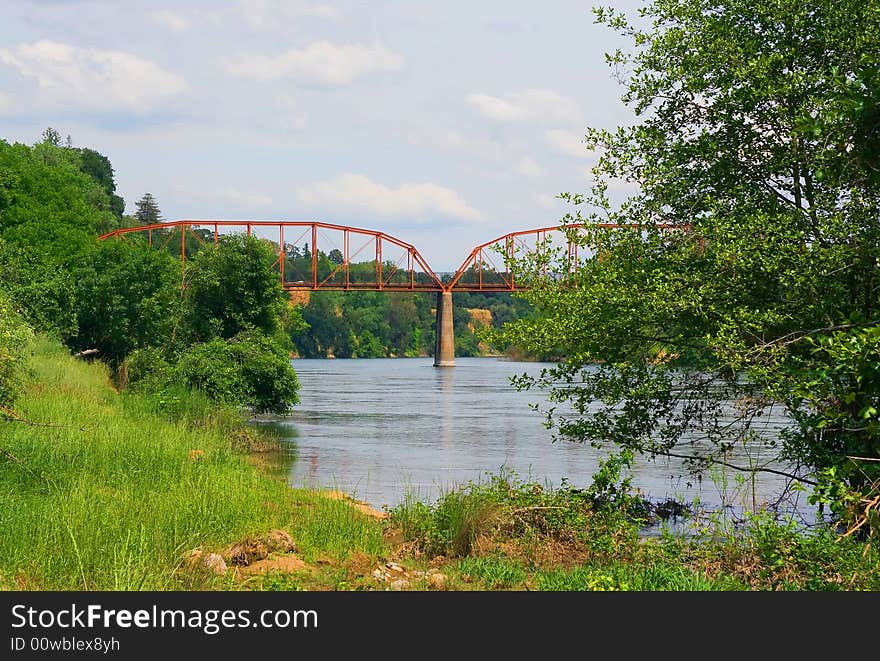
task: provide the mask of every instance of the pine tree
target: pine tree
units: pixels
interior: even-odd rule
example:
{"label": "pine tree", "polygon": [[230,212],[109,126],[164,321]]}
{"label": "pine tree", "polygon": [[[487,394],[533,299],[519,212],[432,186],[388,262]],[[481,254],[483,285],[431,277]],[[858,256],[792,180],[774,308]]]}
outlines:
{"label": "pine tree", "polygon": [[162,222],[164,219],[154,197],[148,191],[136,204],[137,210],[135,213],[135,217],[140,224],[144,225]]}
{"label": "pine tree", "polygon": [[57,147],[61,146],[62,139],[60,133],[55,129],[51,127],[48,127],[42,132],[43,142],[50,144]]}

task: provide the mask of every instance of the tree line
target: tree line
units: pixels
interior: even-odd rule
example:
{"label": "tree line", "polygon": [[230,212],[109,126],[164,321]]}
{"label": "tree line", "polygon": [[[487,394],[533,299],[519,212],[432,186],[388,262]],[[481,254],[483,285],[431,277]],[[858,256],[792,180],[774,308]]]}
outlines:
{"label": "tree line", "polygon": [[[432,293],[411,292],[344,291],[309,292],[308,301],[299,308],[304,325],[291,335],[298,354],[303,357],[371,358],[432,356],[435,348],[435,321],[436,295]],[[499,329],[508,321],[529,315],[531,307],[527,302],[508,293],[478,294],[467,292],[454,293],[453,320],[456,356],[465,357],[502,353],[513,348],[504,342],[486,343],[486,331]],[[472,310],[485,311],[489,314],[475,315]]]}
{"label": "tree line", "polygon": [[[96,241],[98,235],[119,228],[161,223],[164,219],[155,196],[145,192],[132,215],[124,215],[125,202],[116,194],[115,174],[108,158],[92,149],[75,147],[51,127],[33,146],[0,141],[0,304],[4,310],[0,355],[0,403],[9,404],[22,379],[24,337],[35,332],[55,335],[72,351],[96,354],[110,366],[119,384],[152,392],[165,401],[172,401],[177,389],[197,390],[213,399],[261,411],[286,412],[297,400],[297,380],[289,356],[357,358],[427,356],[434,352],[434,294],[364,292],[313,292],[306,301],[295,303],[282,290],[275,267],[279,246],[263,239],[232,234],[215,237],[209,229],[194,229],[185,236],[186,263],[180,264],[180,241],[166,241],[174,228],[154,230],[152,246],[134,233],[122,241]],[[481,296],[458,294],[454,321],[458,356],[479,355],[487,350],[478,337],[481,327],[465,308],[489,308],[495,327],[525,311],[529,305],[505,295]],[[286,280],[310,279],[313,257],[307,245],[285,247]],[[339,250],[315,254],[322,279],[343,262]],[[373,261],[348,266],[353,281],[375,278]]]}
{"label": "tree line", "polygon": [[42,141],[30,146],[0,140],[0,306],[3,310],[0,343],[0,405],[11,406],[25,376],[26,338],[36,332],[58,337],[73,352],[93,351],[110,366],[119,384],[147,390],[166,402],[195,390],[216,401],[256,411],[287,412],[297,401],[298,382],[289,360],[292,344],[288,330],[292,317],[287,299],[271,269],[274,256],[270,247],[253,237],[227,236],[199,251],[181,272],[181,261],[168,251],[156,250],[135,238],[127,242],[97,241],[97,236],[114,229],[159,220],[158,206],[149,194],[140,200],[135,216],[123,217],[124,203],[115,194],[114,172],[108,159],[94,150],[73,148],[69,139],[62,145],[58,132],[47,128]]}

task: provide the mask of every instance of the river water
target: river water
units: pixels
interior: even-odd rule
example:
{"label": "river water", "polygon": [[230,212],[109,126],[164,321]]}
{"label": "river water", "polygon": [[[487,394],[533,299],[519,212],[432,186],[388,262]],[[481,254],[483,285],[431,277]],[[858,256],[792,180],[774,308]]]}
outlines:
{"label": "river water", "polygon": [[[599,460],[608,453],[585,444],[551,440],[551,433],[544,425],[544,416],[528,405],[545,401],[541,392],[516,390],[510,383],[510,376],[526,373],[537,375],[547,364],[488,358],[457,358],[455,368],[434,368],[430,358],[403,359],[296,359],[292,362],[299,378],[301,402],[291,415],[274,424],[296,453],[288,478],[291,486],[339,489],[378,508],[397,506],[410,496],[429,503],[456,486],[507,470],[521,479],[557,487],[564,481],[575,487],[588,487]],[[707,508],[750,508],[775,499],[787,484],[783,477],[762,473],[746,484],[732,471],[716,471],[700,480],[685,478],[679,459],[641,460],[631,472],[634,486],[654,502],[670,498],[689,503],[696,499]],[[760,447],[729,455],[729,462],[740,466],[762,459]],[[784,421],[770,419],[766,423],[782,425]]]}

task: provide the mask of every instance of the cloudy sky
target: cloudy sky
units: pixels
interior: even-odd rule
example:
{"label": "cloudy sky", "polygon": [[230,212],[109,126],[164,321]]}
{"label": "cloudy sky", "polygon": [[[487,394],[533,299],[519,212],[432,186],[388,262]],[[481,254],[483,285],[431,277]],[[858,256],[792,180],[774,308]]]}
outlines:
{"label": "cloudy sky", "polygon": [[[633,115],[618,101],[622,91],[605,64],[604,53],[628,45],[606,27],[593,25],[589,2],[570,0],[230,0],[161,2],[133,0],[0,0],[0,137],[10,142],[36,143],[47,126],[110,157],[129,214],[145,191],[153,193],[166,219],[261,219],[316,220],[382,230],[416,246],[436,271],[454,270],[474,246],[511,231],[556,224],[569,209],[554,196],[563,191],[580,192],[590,187],[589,168],[595,159],[581,142],[585,127],[631,124]],[[610,3],[630,12],[641,3],[628,0]]]}

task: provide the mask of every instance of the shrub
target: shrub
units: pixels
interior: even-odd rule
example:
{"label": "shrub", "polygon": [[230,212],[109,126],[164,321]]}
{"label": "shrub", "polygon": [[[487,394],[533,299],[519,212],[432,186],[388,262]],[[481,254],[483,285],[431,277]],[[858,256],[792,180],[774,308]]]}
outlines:
{"label": "shrub", "polygon": [[250,408],[256,412],[286,413],[298,400],[297,392],[299,385],[287,352],[270,338],[257,331],[250,331],[238,335],[228,340],[216,339],[190,347],[182,352],[172,372],[183,383],[206,394],[211,399]]}
{"label": "shrub", "polygon": [[33,337],[33,332],[14,308],[10,300],[4,293],[0,292],[0,406],[7,406],[11,404],[21,388],[25,375],[25,361],[28,348]]}

